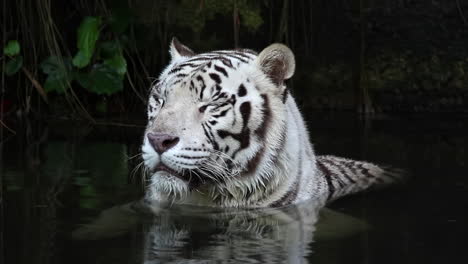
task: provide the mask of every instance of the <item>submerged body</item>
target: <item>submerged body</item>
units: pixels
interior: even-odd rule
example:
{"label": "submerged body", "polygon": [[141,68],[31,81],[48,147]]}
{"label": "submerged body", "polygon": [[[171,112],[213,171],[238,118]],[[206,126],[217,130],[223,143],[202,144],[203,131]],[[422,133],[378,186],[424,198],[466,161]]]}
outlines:
{"label": "submerged body", "polygon": [[293,76],[295,66],[294,55],[285,45],[273,44],[258,54],[248,50],[216,51],[197,55],[174,39],[170,50],[172,57],[171,62],[161,74],[157,82],[152,88],[148,104],[148,122],[142,147],[143,157],[149,183],[146,199],[155,202],[227,207],[280,207],[311,199],[323,203],[377,185],[391,183],[400,177],[398,172],[369,163],[331,156],[315,156],[303,118],[293,98],[283,82]]}

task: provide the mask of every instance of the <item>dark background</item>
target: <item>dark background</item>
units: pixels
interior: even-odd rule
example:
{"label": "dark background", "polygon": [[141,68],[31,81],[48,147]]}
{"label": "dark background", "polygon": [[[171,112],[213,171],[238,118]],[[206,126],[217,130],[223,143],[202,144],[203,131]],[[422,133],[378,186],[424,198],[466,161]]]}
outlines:
{"label": "dark background", "polygon": [[[131,1],[21,1],[3,1],[2,42],[17,40],[21,46],[22,69],[8,77],[2,70],[2,114],[5,119],[14,112],[30,115],[94,119],[114,117],[134,112],[138,117],[144,115],[147,91],[152,79],[156,77],[168,61],[168,47],[171,37],[176,36],[185,44],[197,52],[238,47],[250,48],[259,51],[273,42],[284,42],[296,53],[297,71],[289,85],[303,107],[323,111],[387,112],[466,112],[468,108],[468,56],[468,1],[390,0],[268,1],[231,0],[227,1],[206,0],[158,1],[147,0]],[[69,63],[78,53],[77,41],[79,25],[88,17],[100,18],[99,34],[89,63],[80,69]],[[127,67],[122,77],[100,81],[95,88],[84,85],[81,77],[100,78],[93,75],[94,70],[103,65],[105,45],[110,43],[119,46],[119,55]],[[71,78],[64,82],[61,90],[47,84],[48,73],[40,66],[52,56],[57,56]],[[3,68],[12,57],[2,56]],[[41,89],[46,96],[38,96]]]}
{"label": "dark background", "polygon": [[[197,52],[244,47],[259,51],[274,42],[284,42],[295,52],[297,64],[296,73],[288,84],[303,110],[317,154],[330,154],[407,168],[414,174],[406,188],[351,198],[332,204],[333,208],[367,220],[376,227],[373,231],[341,245],[341,241],[314,245],[316,253],[330,264],[329,255],[349,263],[348,255],[366,255],[354,262],[385,263],[446,262],[465,255],[466,214],[468,183],[466,179],[468,148],[466,113],[468,108],[468,1],[460,0],[284,0],[259,1],[235,0],[82,0],[70,1],[48,0],[5,0],[0,3],[1,42],[0,141],[0,258],[8,263],[83,263],[82,259],[100,259],[103,249],[124,264],[130,251],[140,246],[125,238],[108,244],[86,244],[94,253],[88,256],[67,237],[76,225],[89,221],[103,209],[135,198],[142,192],[137,166],[141,161],[137,156],[145,123],[146,96],[151,83],[168,61],[169,40],[174,36]],[[79,52],[80,27],[90,19],[99,20],[98,35],[88,63],[80,68],[71,63]],[[3,48],[16,39],[21,51],[13,56],[4,54]],[[11,64],[22,58],[22,64],[11,73]],[[356,249],[361,244],[367,251]]]}

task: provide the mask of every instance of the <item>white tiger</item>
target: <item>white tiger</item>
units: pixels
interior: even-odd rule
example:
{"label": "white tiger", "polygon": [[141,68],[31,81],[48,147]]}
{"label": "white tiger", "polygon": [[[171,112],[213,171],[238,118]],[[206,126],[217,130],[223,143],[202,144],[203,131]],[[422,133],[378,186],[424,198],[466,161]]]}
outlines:
{"label": "white tiger", "polygon": [[295,69],[295,60],[292,51],[283,44],[271,44],[259,54],[249,50],[226,50],[197,54],[173,38],[170,47],[171,61],[161,74],[151,90],[148,103],[148,121],[142,147],[142,155],[147,174],[148,185],[146,199],[159,204],[173,203],[223,207],[280,207],[311,199],[323,203],[373,186],[392,182],[400,176],[398,171],[385,168],[369,163],[331,156],[316,156],[309,140],[309,135],[300,112],[283,81],[292,77]]}

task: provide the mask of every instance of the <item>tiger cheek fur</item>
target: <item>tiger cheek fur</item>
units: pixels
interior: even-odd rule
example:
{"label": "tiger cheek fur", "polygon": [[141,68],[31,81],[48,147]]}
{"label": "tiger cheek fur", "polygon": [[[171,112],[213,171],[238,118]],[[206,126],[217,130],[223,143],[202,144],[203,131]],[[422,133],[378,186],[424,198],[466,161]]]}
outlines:
{"label": "tiger cheek fur", "polygon": [[231,207],[278,207],[314,198],[318,201],[325,202],[372,186],[376,183],[388,183],[398,178],[398,173],[367,162],[354,161],[332,156],[315,156],[304,121],[293,99],[287,90],[284,81],[292,77],[295,69],[294,56],[290,49],[281,44],[272,44],[259,54],[249,50],[225,50],[197,54],[174,39],[170,45],[171,61],[160,75],[150,94],[148,102],[148,122],[142,146],[142,157],[149,179],[147,198],[152,201],[169,200],[179,203]]}

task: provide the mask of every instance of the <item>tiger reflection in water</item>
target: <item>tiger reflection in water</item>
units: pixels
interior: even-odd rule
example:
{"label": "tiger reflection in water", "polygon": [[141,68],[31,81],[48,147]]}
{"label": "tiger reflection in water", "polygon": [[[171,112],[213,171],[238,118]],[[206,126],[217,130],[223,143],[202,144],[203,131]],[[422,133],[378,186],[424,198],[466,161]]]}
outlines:
{"label": "tiger reflection in water", "polygon": [[[366,225],[357,219],[327,209],[323,209],[322,204],[304,203],[283,208],[243,209],[220,209],[180,205],[176,205],[169,209],[159,209],[154,213],[150,204],[141,201],[111,208],[102,212],[98,218],[90,224],[81,227],[73,233],[73,237],[78,240],[91,240],[118,237],[128,233],[139,234],[144,246],[137,249],[138,263],[298,263],[308,263],[307,259],[312,253],[311,242],[319,240],[326,240],[329,234],[346,236],[366,229]],[[333,226],[337,221],[339,225]],[[321,220],[317,223],[319,216]]]}

